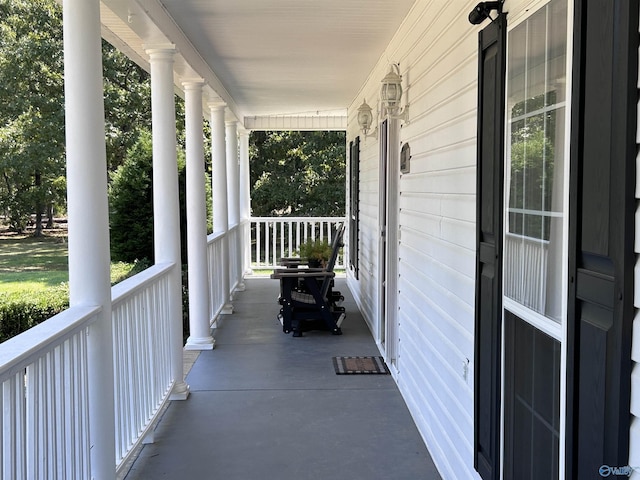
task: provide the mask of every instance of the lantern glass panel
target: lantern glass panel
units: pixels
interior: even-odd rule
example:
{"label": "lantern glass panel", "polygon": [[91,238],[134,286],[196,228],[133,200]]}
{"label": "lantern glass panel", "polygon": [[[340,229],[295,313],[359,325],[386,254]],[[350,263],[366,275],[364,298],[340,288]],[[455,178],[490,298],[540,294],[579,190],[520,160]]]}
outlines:
{"label": "lantern glass panel", "polygon": [[360,125],[362,129],[367,130],[371,126],[372,122],[372,115],[371,111],[365,110],[361,110],[358,114],[358,124]]}

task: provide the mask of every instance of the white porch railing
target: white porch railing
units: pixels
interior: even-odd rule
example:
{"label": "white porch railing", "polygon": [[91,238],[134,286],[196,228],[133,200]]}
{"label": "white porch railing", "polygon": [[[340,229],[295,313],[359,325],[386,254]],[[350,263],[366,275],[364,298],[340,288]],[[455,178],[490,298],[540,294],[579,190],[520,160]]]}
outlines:
{"label": "white porch railing", "polygon": [[[2,384],[0,428],[2,435],[0,451],[1,478],[91,479],[88,394],[88,368],[87,337],[100,311],[100,307],[73,307],[3,343],[0,352],[0,380]],[[171,372],[169,297],[169,274],[172,264],[154,266],[112,287],[112,311],[114,346],[114,371],[116,466],[118,471],[154,425],[161,408],[168,399],[174,382]]]}
{"label": "white porch railing", "polygon": [[[245,245],[244,241],[247,237],[246,231],[249,225],[246,221],[229,229],[226,235],[222,233],[210,234],[207,239],[207,252],[209,287],[209,322],[213,325],[232,294],[243,281],[244,272],[247,267],[245,254],[248,250]],[[229,275],[229,282],[225,283],[229,286],[229,291],[225,292],[225,284],[222,280],[223,275]],[[225,273],[225,263],[229,269]],[[227,250],[225,252],[225,242]]]}
{"label": "white porch railing", "polygon": [[[87,337],[100,311],[100,307],[74,307],[3,343],[0,353],[0,381],[2,385],[0,427],[2,438],[0,448],[1,478],[48,478],[81,479],[91,478],[88,393],[88,366]],[[119,473],[135,449],[151,431],[164,404],[168,401],[173,385],[171,358],[171,321],[169,304],[171,263],[152,267],[112,287],[112,321],[113,325],[116,467]],[[230,290],[235,289],[242,280],[249,247],[253,246],[251,260],[254,266],[276,266],[279,257],[292,255],[307,238],[325,238],[330,241],[337,225],[345,218],[324,217],[320,218],[254,218],[231,229],[226,235],[210,235],[208,241],[211,319],[217,318],[230,292],[223,292],[221,278],[230,274]],[[228,243],[228,272],[223,272],[224,238]],[[341,268],[344,258],[340,254],[336,267]]]}
{"label": "white porch railing", "polygon": [[238,224],[230,228],[227,234],[229,241],[229,266],[231,282],[230,286],[232,293],[242,281],[242,267],[241,263],[243,246],[241,242],[242,236],[242,232],[241,228],[242,224]]}
{"label": "white porch railing", "polygon": [[221,311],[229,295],[229,292],[224,292],[223,283],[219,279],[225,274],[223,266],[223,260],[224,250],[223,246],[224,234],[219,233],[208,235],[208,242],[207,252],[208,264],[209,290],[209,321],[213,323]]}
{"label": "white porch railing", "polygon": [[[251,225],[251,266],[255,268],[274,268],[278,266],[280,258],[294,256],[299,252],[300,246],[309,238],[327,239],[331,244],[333,234],[338,225],[345,222],[345,217],[253,217],[250,219]],[[337,259],[335,267],[339,269],[344,267],[344,253],[341,251]]]}
{"label": "white porch railing", "polygon": [[88,372],[87,337],[100,311],[100,307],[74,307],[63,312],[19,335],[4,342],[0,351],[0,381],[3,387],[0,402],[2,409],[1,423],[2,445],[0,451],[1,479],[27,479],[91,479],[88,394]]}
{"label": "white porch railing", "polygon": [[173,268],[172,264],[155,265],[136,275],[112,287],[112,316],[113,322],[114,356],[116,439],[116,464],[118,470],[125,464],[129,456],[154,426],[158,414],[168,398],[174,383],[171,370],[171,331],[170,322],[177,319],[170,319],[169,296],[169,272]]}

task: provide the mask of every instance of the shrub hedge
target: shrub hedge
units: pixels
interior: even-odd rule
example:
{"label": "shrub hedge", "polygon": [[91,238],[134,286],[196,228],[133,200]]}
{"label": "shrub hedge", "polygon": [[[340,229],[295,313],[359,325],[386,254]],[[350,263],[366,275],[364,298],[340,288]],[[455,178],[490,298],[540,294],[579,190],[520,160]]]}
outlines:
{"label": "shrub hedge", "polygon": [[[0,343],[9,339],[69,308],[69,289],[67,283],[63,283],[58,286],[38,291],[28,291],[10,294],[0,291]],[[131,269],[125,273],[123,268],[125,264],[120,265],[116,264],[118,268],[112,271],[112,283],[114,284],[138,273],[151,266],[150,262],[144,260],[135,263]],[[188,338],[189,331],[187,274],[186,265],[182,266],[183,342]]]}
{"label": "shrub hedge", "polygon": [[46,320],[68,308],[69,300],[68,284],[65,283],[55,287],[44,290],[9,294],[0,292],[0,343]]}

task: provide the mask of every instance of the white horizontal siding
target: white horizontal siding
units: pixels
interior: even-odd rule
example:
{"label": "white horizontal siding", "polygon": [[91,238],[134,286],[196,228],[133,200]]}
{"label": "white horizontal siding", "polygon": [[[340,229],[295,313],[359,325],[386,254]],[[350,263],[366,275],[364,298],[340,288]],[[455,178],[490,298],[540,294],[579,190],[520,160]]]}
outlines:
{"label": "white horizontal siding", "polygon": [[401,192],[399,206],[403,215],[431,215],[469,222],[475,222],[475,196],[470,194],[446,194],[423,192],[411,192],[406,190]]}
{"label": "white horizontal siding", "polygon": [[[358,257],[359,277],[357,282],[351,275],[351,271],[348,271],[348,283],[360,310],[370,329],[375,331],[378,314],[378,257],[379,173],[378,161],[379,147],[377,141],[373,138],[365,139],[362,135],[360,140],[359,197],[359,250]],[[353,140],[358,134],[356,116],[358,107],[364,99],[358,97],[356,109],[349,109],[349,128],[347,134],[347,141]],[[348,247],[349,235],[345,235],[345,243]],[[347,180],[347,189],[351,183]],[[372,95],[366,99],[376,98]]]}
{"label": "white horizontal siding", "polygon": [[[472,410],[472,397],[460,394],[467,389],[466,385],[461,384],[452,389],[453,385],[444,380],[446,370],[442,370],[447,360],[438,357],[434,351],[427,335],[407,336],[402,346],[403,355],[408,357],[403,363],[401,368],[415,372],[409,376],[405,375],[400,383],[400,389],[415,420],[417,425],[427,442],[432,456],[438,458],[437,465],[444,478],[470,478],[475,475],[472,466],[467,460],[468,452],[472,451],[473,427],[472,418],[459,416],[459,411]],[[407,329],[406,334],[412,333]]]}
{"label": "white horizontal siding", "polygon": [[[402,244],[411,247],[436,260],[440,263],[461,274],[473,279],[475,275],[475,252],[448,241],[437,236],[437,232],[426,232],[420,229],[407,226],[402,226]],[[411,236],[416,236],[415,241]],[[401,258],[403,258],[403,253],[400,254]],[[446,282],[446,278],[441,280]]]}
{"label": "white horizontal siding", "polygon": [[[438,343],[438,348],[443,348],[447,351],[441,352],[442,356],[450,360],[450,365],[457,375],[462,371],[458,368],[461,364],[456,357],[469,358],[473,355],[473,337],[469,330],[469,324],[473,322],[473,311],[462,299],[442,288],[438,288],[437,283],[425,277],[418,281],[420,277],[419,272],[413,272],[400,277],[399,289],[404,290],[406,299],[399,310],[403,312],[408,305],[419,309],[420,315],[407,316],[407,327],[415,331],[421,331],[433,338],[442,336],[443,340]],[[411,267],[407,265],[404,271],[409,272]],[[439,293],[441,297],[436,298]]]}
{"label": "white horizontal siding", "polygon": [[[406,276],[413,279],[425,288],[431,289],[432,285],[423,284],[424,282],[435,283],[435,291],[433,296],[441,294],[440,289],[455,295],[470,307],[474,305],[474,285],[473,270],[468,268],[465,263],[474,260],[474,254],[468,250],[463,249],[446,242],[440,242],[425,235],[405,228],[402,232],[402,240],[403,252],[400,258],[400,263],[406,265]],[[417,269],[419,277],[415,278],[411,269]],[[433,243],[428,246],[434,248],[422,248],[428,241]]]}
{"label": "white horizontal siding", "polygon": [[475,172],[475,166],[473,167],[465,167],[440,171],[431,173],[416,173],[403,176],[401,184],[403,191],[405,188],[409,191],[418,191],[425,188],[427,192],[433,193],[450,194],[475,194],[476,185]]}
{"label": "white horizontal siding", "polygon": [[356,113],[364,97],[371,106],[378,104],[380,81],[387,73],[389,63],[399,63],[409,109],[409,119],[400,130],[400,143],[409,143],[411,148],[410,173],[400,175],[398,206],[398,297],[399,349],[397,382],[443,479],[479,479],[473,467],[473,385],[476,182],[477,27],[471,26],[466,17],[477,2],[462,0],[444,2],[418,0],[349,109],[348,139],[361,136],[360,169],[360,279],[349,278],[349,284],[359,299],[374,333],[379,326],[378,309],[379,274],[377,270],[379,241],[379,142],[374,138],[363,139],[357,127]]}

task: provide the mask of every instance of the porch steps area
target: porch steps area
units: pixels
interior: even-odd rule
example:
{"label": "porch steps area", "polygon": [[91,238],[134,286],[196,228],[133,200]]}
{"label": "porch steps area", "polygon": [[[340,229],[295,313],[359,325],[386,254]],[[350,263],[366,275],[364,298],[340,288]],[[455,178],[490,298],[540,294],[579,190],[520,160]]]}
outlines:
{"label": "porch steps area", "polygon": [[332,336],[328,331],[306,332],[300,339],[284,334],[276,317],[279,309],[277,302],[278,283],[268,278],[251,277],[246,279],[246,291],[235,294],[233,315],[224,316],[221,326],[214,331],[216,345],[213,350],[200,352],[186,377],[191,393],[187,400],[170,403],[155,431],[155,442],[144,446],[125,478],[129,480],[155,479],[292,480],[392,480],[441,479],[391,375],[336,375],[332,362],[333,356],[358,356],[379,355],[379,351],[343,280],[338,278],[336,288],[344,294],[347,317],[342,325],[343,336]]}

